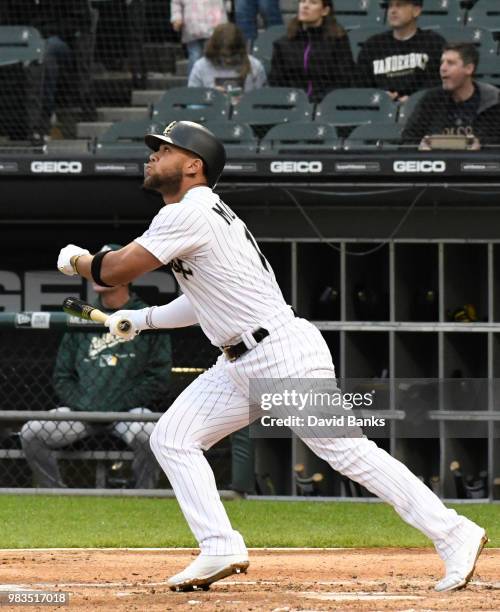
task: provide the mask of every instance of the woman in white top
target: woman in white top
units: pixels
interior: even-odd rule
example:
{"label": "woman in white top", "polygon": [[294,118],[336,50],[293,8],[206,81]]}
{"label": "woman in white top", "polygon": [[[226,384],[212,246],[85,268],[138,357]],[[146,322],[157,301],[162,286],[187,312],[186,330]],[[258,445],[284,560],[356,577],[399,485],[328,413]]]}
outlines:
{"label": "woman in white top", "polygon": [[266,73],[262,64],[258,59],[248,54],[245,39],[241,30],[232,23],[226,23],[217,26],[207,43],[204,56],[196,61],[189,76],[188,86],[197,87],[208,87],[217,89],[230,95],[234,103],[242,93],[264,86],[267,81]]}

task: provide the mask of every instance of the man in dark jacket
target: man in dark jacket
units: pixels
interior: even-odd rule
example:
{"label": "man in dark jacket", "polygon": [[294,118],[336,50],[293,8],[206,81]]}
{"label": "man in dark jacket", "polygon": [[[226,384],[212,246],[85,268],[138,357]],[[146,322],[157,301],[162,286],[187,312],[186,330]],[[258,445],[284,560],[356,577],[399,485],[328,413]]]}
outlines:
{"label": "man in dark jacket", "polygon": [[446,41],[437,32],[419,29],[417,23],[422,10],[423,0],[389,0],[387,19],[392,30],[370,37],[363,46],[357,62],[357,82],[360,87],[372,87],[386,90],[393,100],[404,102],[409,96],[417,91],[439,85],[439,69],[441,54]]}
{"label": "man in dark jacket", "polygon": [[291,87],[305,90],[311,102],[318,104],[332,89],[350,87],[354,68],[354,63],[347,33],[337,22],[333,14],[331,0],[312,1],[300,0],[298,14],[289,24],[287,34],[274,42],[271,66],[268,82],[270,86]]}
{"label": "man in dark jacket", "polygon": [[403,141],[411,143],[421,143],[425,136],[440,134],[459,135],[473,135],[482,143],[500,145],[500,90],[490,84],[474,81],[474,75],[479,59],[478,51],[474,45],[469,43],[456,43],[446,45],[442,57],[440,73],[443,86],[428,91],[410,117],[402,135]]}
{"label": "man in dark jacket", "polygon": [[[171,351],[170,336],[163,334],[142,334],[130,342],[123,342],[108,333],[75,332],[64,334],[59,348],[54,373],[54,386],[62,406],[54,411],[89,411],[146,413],[151,411],[147,406],[167,390],[171,368]],[[36,485],[40,487],[65,487],[53,451],[90,435],[96,429],[91,423],[78,421],[28,421],[21,430],[21,440],[27,461],[33,473]],[[134,452],[132,468],[136,488],[154,488],[159,474],[159,467],[149,447],[149,437],[156,423],[152,422],[129,421],[111,423],[108,430],[126,442]],[[110,313],[120,309],[139,309],[148,306],[129,290],[129,285],[107,288],[94,285],[94,289],[99,295],[97,305],[100,309]],[[107,245],[101,250],[116,250],[119,245]]]}
{"label": "man in dark jacket", "polygon": [[8,25],[24,25],[36,28],[46,40],[45,45],[42,119],[40,129],[43,134],[50,132],[50,119],[56,108],[56,94],[62,70],[73,68],[77,71],[73,75],[74,81],[71,85],[71,91],[77,93],[78,102],[82,110],[82,119],[95,119],[96,113],[91,87],[91,72],[93,43],[92,24],[92,17],[89,0],[2,0],[0,11],[0,23]]}

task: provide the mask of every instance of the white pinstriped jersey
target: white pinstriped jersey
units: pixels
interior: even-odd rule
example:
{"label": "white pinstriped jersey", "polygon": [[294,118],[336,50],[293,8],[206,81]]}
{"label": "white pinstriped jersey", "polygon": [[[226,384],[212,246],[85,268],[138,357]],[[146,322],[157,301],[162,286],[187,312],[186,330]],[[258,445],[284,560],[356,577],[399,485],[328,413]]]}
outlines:
{"label": "white pinstriped jersey", "polygon": [[180,202],[164,206],[152,221],[145,233],[135,240],[165,264],[170,263],[174,274],[183,292],[191,302],[203,331],[216,347],[233,343],[245,332],[261,325],[281,311],[288,309],[272,269],[245,225],[225,203],[209,188],[202,186],[189,190]]}

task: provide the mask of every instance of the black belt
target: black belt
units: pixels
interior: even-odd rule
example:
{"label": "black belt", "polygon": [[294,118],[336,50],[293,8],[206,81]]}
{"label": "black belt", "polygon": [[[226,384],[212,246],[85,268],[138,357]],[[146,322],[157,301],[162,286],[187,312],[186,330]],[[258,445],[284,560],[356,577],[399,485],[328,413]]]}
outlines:
{"label": "black belt", "polygon": [[[221,347],[221,349],[229,361],[234,361],[250,350],[243,341],[242,341],[237,344],[229,346],[225,346]],[[264,328],[258,328],[252,335],[256,342],[259,343],[265,338],[269,335],[269,331]]]}

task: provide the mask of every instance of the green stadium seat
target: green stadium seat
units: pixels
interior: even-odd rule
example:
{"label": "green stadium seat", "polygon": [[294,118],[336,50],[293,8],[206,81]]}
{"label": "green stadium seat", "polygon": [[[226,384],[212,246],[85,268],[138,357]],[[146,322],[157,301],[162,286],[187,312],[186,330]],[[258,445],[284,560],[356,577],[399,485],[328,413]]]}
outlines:
{"label": "green stadium seat", "polygon": [[500,4],[499,0],[480,0],[467,12],[466,25],[469,27],[476,27],[485,29],[495,33],[496,35],[500,34]]}
{"label": "green stadium seat", "polygon": [[202,87],[176,87],[168,90],[154,106],[153,111],[153,119],[158,122],[166,124],[175,120],[181,120],[194,121],[200,123],[204,123],[210,120],[222,120],[228,118],[229,108],[229,100],[223,93],[215,89]]}
{"label": "green stadium seat", "polygon": [[45,49],[45,43],[39,32],[35,28],[22,26],[0,26],[0,66],[18,63],[28,64],[34,62],[42,63]]}
{"label": "green stadium seat", "polygon": [[341,148],[337,132],[333,126],[323,123],[308,121],[310,122],[300,122],[281,124],[275,126],[268,131],[261,141],[260,148],[260,152],[302,152],[306,153],[323,152],[330,152]]}
{"label": "green stadium seat", "polygon": [[144,119],[140,120],[133,120],[114,123],[106,132],[99,137],[96,145],[95,152],[97,156],[116,157],[121,158],[131,156],[135,157],[141,155],[147,156],[151,152],[144,142],[144,136],[148,133],[162,133],[165,126],[154,123],[151,119]]}
{"label": "green stadium seat", "polygon": [[232,119],[255,126],[274,125],[285,122],[306,121],[311,119],[313,107],[309,102],[306,94],[303,90],[283,87],[265,87],[245,93],[238,104],[233,109]]}
{"label": "green stadium seat", "polygon": [[335,8],[335,15],[339,23],[347,30],[353,30],[364,27],[370,26],[374,26],[378,24],[383,24],[384,18],[384,12],[381,8],[378,0],[335,0],[334,4]]}
{"label": "green stadium seat", "polygon": [[500,57],[492,55],[488,55],[480,58],[479,64],[476,70],[475,78],[480,81],[484,81],[500,88]]}
{"label": "green stadium seat", "polygon": [[423,9],[418,21],[420,28],[436,28],[458,26],[464,25],[465,16],[460,4],[460,0],[425,0],[423,4]]}
{"label": "green stadium seat", "polygon": [[393,123],[373,123],[356,127],[349,135],[348,139],[344,140],[344,149],[349,150],[361,150],[386,148],[396,148],[400,142],[403,126]]}
{"label": "green stadium seat", "polygon": [[353,30],[349,32],[349,40],[354,61],[356,61],[363,46],[368,39],[373,36],[381,33],[387,31],[387,27],[383,25],[376,25],[378,26],[365,27]]}
{"label": "green stadium seat", "polygon": [[252,50],[252,54],[261,61],[267,73],[270,71],[273,46],[274,41],[280,38],[286,34],[286,25],[275,25],[259,33],[256,40],[254,42]]}
{"label": "green stadium seat", "polygon": [[229,121],[210,121],[205,124],[205,127],[214,133],[223,143],[226,149],[228,156],[253,155],[257,152],[258,140],[249,125],[244,123]]}
{"label": "green stadium seat", "polygon": [[497,53],[497,49],[498,45],[491,32],[482,28],[462,27],[439,27],[435,30],[448,42],[469,42],[475,44],[482,56],[489,54],[493,55]]}
{"label": "green stadium seat", "polygon": [[410,96],[406,102],[400,105],[398,119],[398,125],[404,125],[413,112],[420,101],[424,97],[428,90],[422,90],[417,92]]}
{"label": "green stadium seat", "polygon": [[381,123],[396,122],[397,107],[383,90],[367,88],[353,88],[351,89],[339,89],[328,93],[318,106],[316,112],[315,120],[338,126],[353,126],[374,123]]}

